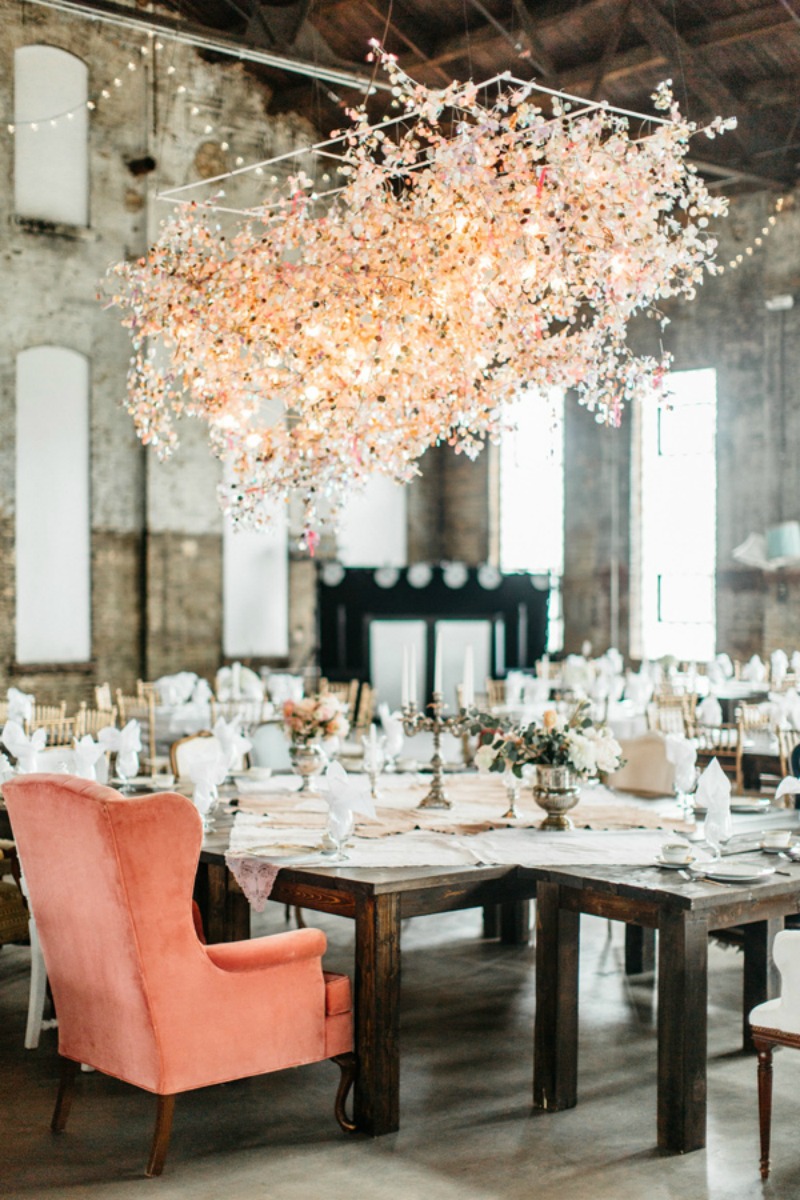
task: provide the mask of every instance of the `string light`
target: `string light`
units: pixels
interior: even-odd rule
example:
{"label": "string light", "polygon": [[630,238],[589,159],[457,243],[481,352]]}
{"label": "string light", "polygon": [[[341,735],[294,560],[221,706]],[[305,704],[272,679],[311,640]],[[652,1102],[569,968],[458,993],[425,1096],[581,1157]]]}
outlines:
{"label": "string light", "polygon": [[716,273],[722,275],[727,270],[736,270],[742,265],[746,258],[754,255],[755,249],[763,246],[765,238],[769,236],[778,221],[778,216],[786,209],[787,197],[781,196],[775,200],[772,212],[767,219],[766,224],[762,227],[758,236],[754,237],[751,243],[745,247],[743,253],[738,253],[728,261],[727,266],[721,263],[717,265]]}
{"label": "string light", "polygon": [[[109,101],[115,93],[124,89],[126,81],[139,73],[136,61],[132,58],[127,61],[125,74],[115,76],[97,91],[94,96],[68,110],[36,119],[8,121],[4,122],[7,133],[13,136],[26,130],[36,134],[44,128],[56,129],[63,120],[73,122],[78,114],[84,110],[90,114],[97,112],[100,101]],[[147,37],[150,41],[150,46],[143,44],[137,49],[143,59],[150,59],[152,51],[159,52],[164,49],[164,43],[159,40],[152,40],[156,37],[153,31],[147,30]],[[207,137],[216,131],[213,122],[207,118],[202,131]],[[174,89],[177,96],[185,96],[188,90],[186,84],[180,84]],[[166,76],[173,77],[177,72],[177,67],[171,63],[165,69]],[[192,116],[198,116],[201,112],[200,106],[193,104],[190,110]],[[222,151],[230,150],[230,142],[226,140],[221,143]],[[239,155],[236,160],[238,166],[245,160]]]}

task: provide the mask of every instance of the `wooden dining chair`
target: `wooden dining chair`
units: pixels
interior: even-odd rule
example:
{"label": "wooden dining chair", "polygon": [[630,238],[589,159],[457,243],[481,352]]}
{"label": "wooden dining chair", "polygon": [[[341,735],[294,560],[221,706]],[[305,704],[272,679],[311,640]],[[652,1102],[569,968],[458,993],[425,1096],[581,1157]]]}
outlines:
{"label": "wooden dining chair", "polygon": [[346,713],[351,721],[355,720],[357,700],[359,693],[359,679],[353,679],[348,682],[332,682],[321,676],[318,690],[320,695],[332,695],[345,707]]}
{"label": "wooden dining chair", "polygon": [[505,680],[501,679],[496,679],[487,677],[485,683],[486,696],[488,708],[491,709],[505,704],[506,689]]}
{"label": "wooden dining chair", "polygon": [[352,720],[354,734],[363,734],[368,731],[373,719],[375,703],[375,692],[369,683],[363,682],[360,687],[357,704],[354,710],[354,715]]}
{"label": "wooden dining chair", "polygon": [[[199,939],[193,917],[192,894],[203,836],[201,818],[189,800],[172,792],[126,799],[110,788],[69,776],[28,775],[4,784],[5,798],[25,872],[58,1018],[62,1071],[51,1129],[63,1132],[73,1099],[76,1071],[82,1063],[157,1096],[157,1111],[147,1175],[160,1175],[167,1152],[176,1096],[183,1092],[332,1058],[342,1071],[334,1112],[344,1130],[355,1129],[344,1108],[355,1074],[350,981],[347,976],[322,972],[326,935],[319,929],[303,929],[236,942],[207,945]],[[70,887],[52,864],[66,859],[70,862]]]}
{"label": "wooden dining chair", "polygon": [[777,733],[779,752],[779,759],[781,778],[794,774],[792,767],[792,752],[800,743],[800,730],[790,729],[778,729]]}
{"label": "wooden dining chair", "polygon": [[686,693],[676,693],[668,694],[661,692],[648,704],[646,712],[648,729],[653,732],[688,736],[693,726],[693,709],[691,700]]}
{"label": "wooden dining chair", "polygon": [[125,695],[119,688],[116,695],[119,723],[122,728],[132,719],[137,720],[141,727],[143,749],[147,757],[147,768],[154,773],[158,767],[156,744],[155,715],[155,693],[152,691],[146,694]]}
{"label": "wooden dining chair", "polygon": [[117,706],[111,705],[108,709],[94,708],[88,708],[84,701],[75,716],[75,737],[81,737],[87,734],[95,737],[101,729],[111,726],[117,726]]}
{"label": "wooden dining chair", "polygon": [[229,722],[238,718],[243,728],[260,723],[263,719],[264,705],[264,699],[244,698],[221,700],[213,696],[210,701],[210,708],[211,726],[215,724],[219,718]]}
{"label": "wooden dining chair", "polygon": [[54,705],[34,704],[30,718],[25,723],[28,732],[50,722],[62,720],[66,718],[66,700]]}
{"label": "wooden dining chair", "polygon": [[29,735],[39,729],[45,729],[47,736],[47,747],[72,747],[76,729],[75,718],[58,717],[45,719],[32,720],[25,725]]}
{"label": "wooden dining chair", "polygon": [[739,793],[744,788],[743,770],[743,741],[740,726],[736,724],[723,723],[716,725],[707,725],[696,723],[691,734],[697,750],[697,768],[704,769],[714,757]]}
{"label": "wooden dining chair", "polygon": [[776,935],[772,951],[773,961],[781,976],[780,995],[755,1007],[749,1015],[753,1042],[758,1055],[758,1094],[760,1137],[760,1173],[763,1181],[769,1177],[772,1106],[772,1060],[775,1047],[787,1047],[800,1050],[800,930],[783,930]]}

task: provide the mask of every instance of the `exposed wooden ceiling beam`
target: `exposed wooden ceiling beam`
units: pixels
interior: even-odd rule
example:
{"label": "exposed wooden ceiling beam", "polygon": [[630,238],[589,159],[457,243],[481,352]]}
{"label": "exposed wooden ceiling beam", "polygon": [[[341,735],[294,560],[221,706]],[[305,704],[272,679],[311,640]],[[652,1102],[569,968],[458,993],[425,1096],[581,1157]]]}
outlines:
{"label": "exposed wooden ceiling beam", "polygon": [[586,93],[589,99],[595,100],[600,98],[602,85],[617,51],[621,35],[628,20],[631,7],[633,0],[619,0],[618,11],[615,19],[611,24],[610,31],[591,83]]}
{"label": "exposed wooden ceiling beam", "polygon": [[[756,8],[729,18],[712,21],[685,33],[686,42],[693,48],[720,48],[753,38],[782,37],[794,29],[791,19],[773,4],[761,4]],[[467,34],[462,34],[446,39],[426,56],[423,65],[445,65],[468,55],[470,49],[477,53],[489,51],[501,38],[489,25]],[[642,46],[615,58],[604,77],[608,80],[664,67],[668,59],[662,54]],[[550,30],[554,33],[577,14],[583,22],[604,20],[607,6],[602,0],[590,0],[579,9],[535,22],[541,37]],[[599,63],[591,62],[558,73],[563,87],[573,87],[576,80],[592,81]],[[413,73],[415,59],[403,57],[402,66]]]}

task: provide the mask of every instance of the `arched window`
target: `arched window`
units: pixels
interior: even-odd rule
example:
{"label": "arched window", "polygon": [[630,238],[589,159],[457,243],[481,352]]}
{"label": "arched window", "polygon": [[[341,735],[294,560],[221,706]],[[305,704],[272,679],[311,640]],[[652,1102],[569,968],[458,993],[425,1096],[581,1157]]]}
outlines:
{"label": "arched window", "polygon": [[16,658],[19,663],[79,662],[91,659],[90,465],[89,444],[89,362],[83,355],[62,346],[37,346],[21,352],[17,358],[16,405]]}
{"label": "arched window", "polygon": [[68,52],[46,45],[29,45],[15,49],[14,102],[15,150],[14,170],[15,210],[18,216],[28,219],[81,226],[88,225],[89,209],[88,161],[88,69],[82,61]]}

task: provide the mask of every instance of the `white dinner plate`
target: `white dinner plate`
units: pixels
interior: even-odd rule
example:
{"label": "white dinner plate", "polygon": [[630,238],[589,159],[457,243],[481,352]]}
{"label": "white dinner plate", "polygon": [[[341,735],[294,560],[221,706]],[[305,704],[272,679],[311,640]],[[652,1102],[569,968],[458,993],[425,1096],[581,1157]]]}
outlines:
{"label": "white dinner plate", "polygon": [[768,798],[763,800],[748,802],[732,802],[730,806],[731,812],[740,814],[757,813],[762,812],[770,807],[771,802]]}
{"label": "white dinner plate", "polygon": [[273,844],[263,844],[235,851],[236,854],[251,855],[282,865],[293,865],[303,863],[319,857],[321,853],[321,847],[300,844],[277,843]]}
{"label": "white dinner plate", "polygon": [[760,866],[754,863],[743,862],[731,863],[721,862],[695,868],[693,873],[699,878],[705,877],[722,882],[741,883],[756,882],[767,878],[775,873],[775,868],[770,866]]}

